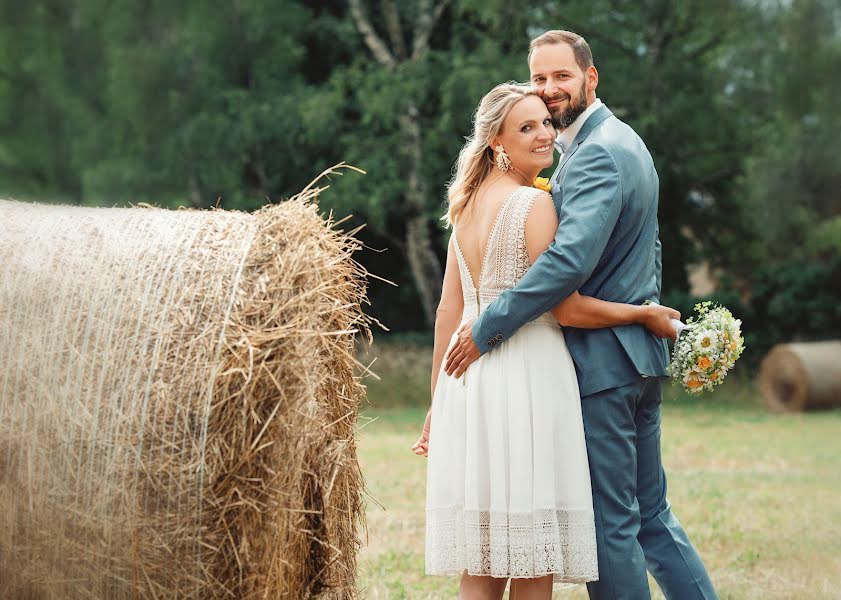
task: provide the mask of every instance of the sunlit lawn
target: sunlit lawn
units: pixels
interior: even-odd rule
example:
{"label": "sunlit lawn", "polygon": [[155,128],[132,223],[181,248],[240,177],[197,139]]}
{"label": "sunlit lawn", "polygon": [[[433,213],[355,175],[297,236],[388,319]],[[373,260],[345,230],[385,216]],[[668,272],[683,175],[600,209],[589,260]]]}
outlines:
{"label": "sunlit lawn", "polygon": [[[750,382],[728,381],[711,397],[690,400],[669,386],[665,387],[663,442],[663,458],[669,478],[669,496],[674,509],[702,555],[721,598],[742,599],[841,599],[841,411],[799,415],[776,415],[763,409]],[[450,598],[456,595],[457,579],[424,576],[424,529],[425,459],[416,457],[408,451],[420,429],[428,396],[428,350],[397,346],[381,353],[373,369],[384,378],[379,382],[368,380],[370,404],[360,419],[360,458],[370,493],[376,501],[368,504],[368,539],[360,557],[359,576],[364,598]],[[557,592],[555,598],[586,598],[584,587],[568,592]],[[663,598],[652,579],[653,598]]]}

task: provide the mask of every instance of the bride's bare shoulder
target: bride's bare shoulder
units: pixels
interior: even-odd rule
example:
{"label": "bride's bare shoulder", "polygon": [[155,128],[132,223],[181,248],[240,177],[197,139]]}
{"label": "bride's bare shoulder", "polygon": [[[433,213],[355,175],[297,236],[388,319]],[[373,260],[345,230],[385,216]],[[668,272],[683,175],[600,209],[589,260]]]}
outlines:
{"label": "bride's bare shoulder", "polygon": [[526,246],[532,261],[536,260],[536,256],[548,247],[554,237],[558,227],[558,219],[554,204],[551,197],[548,193],[541,191],[536,194],[526,219],[524,231]]}
{"label": "bride's bare shoulder", "polygon": [[551,194],[541,190],[535,194],[529,213],[527,217],[527,221],[541,221],[547,219],[552,219],[557,220],[557,215],[554,203]]}

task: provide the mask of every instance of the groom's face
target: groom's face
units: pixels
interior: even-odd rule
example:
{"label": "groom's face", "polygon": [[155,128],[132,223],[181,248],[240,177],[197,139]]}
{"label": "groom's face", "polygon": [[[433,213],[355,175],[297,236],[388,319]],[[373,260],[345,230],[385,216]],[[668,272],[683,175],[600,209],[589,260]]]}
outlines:
{"label": "groom's face", "polygon": [[531,81],[548,108],[556,128],[565,129],[578,117],[595,98],[595,87],[592,73],[586,73],[579,67],[571,47],[567,44],[544,44],[534,49],[529,60]]}

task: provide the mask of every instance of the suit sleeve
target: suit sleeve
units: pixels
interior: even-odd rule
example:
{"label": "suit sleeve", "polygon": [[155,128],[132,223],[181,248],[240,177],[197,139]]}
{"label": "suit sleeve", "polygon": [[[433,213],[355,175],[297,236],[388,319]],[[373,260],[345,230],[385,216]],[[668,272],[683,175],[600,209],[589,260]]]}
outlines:
{"label": "suit sleeve", "polygon": [[508,338],[523,325],[551,309],[579,288],[589,278],[599,261],[616,224],[622,207],[621,177],[615,162],[606,148],[596,144],[587,144],[581,146],[571,159],[564,178],[564,193],[559,215],[559,226],[552,244],[535,262],[516,286],[506,291],[483,312],[474,324],[472,330],[473,338],[482,353],[486,352],[503,340]]}

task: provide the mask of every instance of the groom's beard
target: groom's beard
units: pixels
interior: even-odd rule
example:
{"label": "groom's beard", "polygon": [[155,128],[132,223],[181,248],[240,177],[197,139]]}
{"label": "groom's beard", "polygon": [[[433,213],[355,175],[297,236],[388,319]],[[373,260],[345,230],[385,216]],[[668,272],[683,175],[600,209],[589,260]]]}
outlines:
{"label": "groom's beard", "polygon": [[554,127],[562,130],[570,126],[587,108],[586,85],[582,83],[577,100],[570,97],[569,105],[565,110],[551,114]]}

